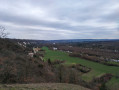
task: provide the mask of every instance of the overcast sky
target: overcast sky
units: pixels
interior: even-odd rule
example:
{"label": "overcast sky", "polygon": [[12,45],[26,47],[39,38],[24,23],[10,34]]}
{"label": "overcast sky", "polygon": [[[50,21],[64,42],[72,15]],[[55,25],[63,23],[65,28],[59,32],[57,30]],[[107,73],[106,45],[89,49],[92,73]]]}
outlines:
{"label": "overcast sky", "polygon": [[8,33],[9,32],[10,33],[9,37],[11,38],[30,39],[49,40],[64,39],[119,39],[119,0],[0,0],[0,25],[5,27]]}

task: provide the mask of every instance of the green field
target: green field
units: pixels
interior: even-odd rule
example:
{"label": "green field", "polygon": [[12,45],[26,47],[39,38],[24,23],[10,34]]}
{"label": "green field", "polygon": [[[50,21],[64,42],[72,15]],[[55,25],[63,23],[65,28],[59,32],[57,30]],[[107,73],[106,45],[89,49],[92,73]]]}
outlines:
{"label": "green field", "polygon": [[118,79],[114,77],[107,83],[105,84],[109,87],[107,88],[110,88],[110,90],[119,90],[119,79]]}
{"label": "green field", "polygon": [[115,75],[119,74],[119,67],[109,66],[108,66],[94,62],[83,59],[82,59],[75,57],[71,57],[68,55],[69,54],[64,52],[58,51],[54,51],[50,50],[46,47],[41,48],[44,49],[46,52],[44,58],[44,60],[48,60],[50,57],[51,61],[56,60],[65,60],[66,61],[65,64],[67,65],[72,64],[76,64],[74,63],[78,64],[78,63],[88,67],[92,68],[92,71],[83,75],[82,78],[87,81],[90,81],[92,78],[101,76],[102,75],[106,73],[110,73],[114,75]]}

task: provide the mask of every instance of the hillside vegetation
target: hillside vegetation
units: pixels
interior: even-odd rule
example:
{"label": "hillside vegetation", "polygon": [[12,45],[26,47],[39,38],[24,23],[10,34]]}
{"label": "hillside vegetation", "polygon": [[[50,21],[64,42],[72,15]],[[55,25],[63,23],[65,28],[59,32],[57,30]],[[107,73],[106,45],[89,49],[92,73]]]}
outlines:
{"label": "hillside vegetation", "polygon": [[[11,88],[11,90],[18,90],[16,83],[22,84],[27,83],[28,83],[30,84],[26,87],[31,87],[32,89],[31,90],[34,88],[35,84],[33,86],[29,83],[69,83],[74,84],[81,85],[89,88],[93,88],[88,85],[86,86],[85,83],[85,82],[81,81],[80,78],[80,74],[81,72],[75,69],[72,69],[72,67],[66,67],[63,65],[60,64],[63,62],[58,61],[54,62],[50,62],[50,60],[45,62],[40,58],[40,54],[36,54],[32,57],[28,56],[28,54],[29,50],[33,50],[31,48],[25,47],[19,45],[15,42],[10,41],[12,40],[6,39],[0,39],[0,75],[0,83],[3,84],[9,84],[5,85],[2,85],[1,87],[2,89],[0,90],[6,89],[4,90]],[[59,86],[62,86],[60,85],[56,86],[56,88],[58,88],[62,90],[63,88]],[[17,85],[20,86],[22,88],[23,86],[23,90],[24,90],[25,87],[22,85]],[[47,86],[44,86],[43,88],[47,90]],[[68,87],[66,86],[66,89],[70,87],[68,85]],[[10,84],[14,84],[11,86],[8,85]],[[64,86],[65,89],[65,85],[64,84],[61,85]],[[75,90],[75,87],[73,87],[74,89]],[[43,49],[42,52],[44,52]],[[82,84],[81,84],[82,82],[84,83]],[[79,85],[78,87],[80,87]],[[30,90],[29,88],[28,90]],[[36,85],[37,87],[37,84]],[[55,87],[55,84],[54,85]]]}
{"label": "hillside vegetation", "polygon": [[[33,82],[31,83],[47,82],[51,82],[55,81],[54,75],[52,71],[51,72],[51,67],[46,63],[48,62],[44,62],[39,58],[34,58],[28,57],[28,53],[27,48],[25,48],[21,46],[20,46],[16,43],[9,41],[11,40],[5,39],[0,39],[0,83],[29,83]],[[47,77],[48,76],[50,77]]]}

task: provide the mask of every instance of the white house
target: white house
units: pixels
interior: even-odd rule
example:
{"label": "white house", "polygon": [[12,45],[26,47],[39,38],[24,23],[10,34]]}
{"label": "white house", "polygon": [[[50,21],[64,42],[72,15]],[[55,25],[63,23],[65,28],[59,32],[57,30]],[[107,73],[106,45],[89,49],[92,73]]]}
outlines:
{"label": "white house", "polygon": [[34,53],[28,53],[28,56],[33,57]]}
{"label": "white house", "polygon": [[37,47],[38,48],[33,48],[34,53],[36,53],[41,50],[41,49]]}
{"label": "white house", "polygon": [[57,48],[53,47],[53,50],[57,50]]}

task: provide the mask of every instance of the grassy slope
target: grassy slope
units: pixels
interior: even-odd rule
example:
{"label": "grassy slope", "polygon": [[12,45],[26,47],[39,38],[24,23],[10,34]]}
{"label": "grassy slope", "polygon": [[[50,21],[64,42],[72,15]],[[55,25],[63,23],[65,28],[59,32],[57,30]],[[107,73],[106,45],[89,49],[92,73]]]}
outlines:
{"label": "grassy slope", "polygon": [[119,90],[119,79],[118,79],[114,77],[107,83],[106,84],[110,90]]}
{"label": "grassy slope", "polygon": [[68,56],[68,54],[64,52],[58,51],[54,51],[50,50],[46,47],[43,47],[43,48],[46,52],[44,59],[47,60],[49,58],[52,60],[56,60],[57,59],[62,60],[66,60],[66,64],[79,63],[85,66],[92,68],[92,71],[88,73],[83,75],[83,79],[88,81],[92,79],[93,77],[97,77],[102,75],[106,73],[112,73],[113,75],[117,75],[115,74],[119,73],[119,67],[109,66],[108,66],[94,62],[82,59],[76,57],[72,57]]}
{"label": "grassy slope", "polygon": [[42,83],[40,84],[17,84],[13,85],[15,84],[9,85],[0,85],[0,90],[89,90],[89,89],[82,87],[78,85],[69,84],[59,83]]}

